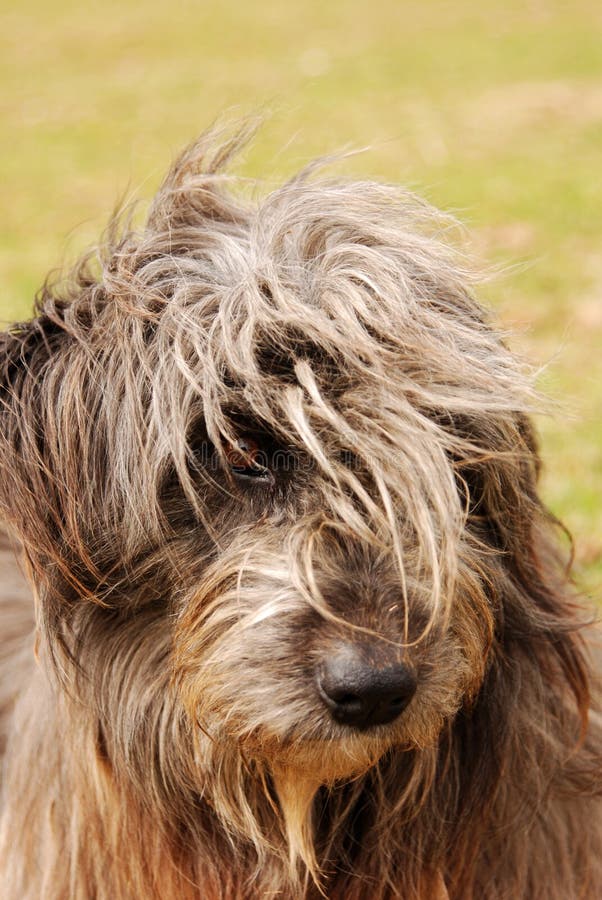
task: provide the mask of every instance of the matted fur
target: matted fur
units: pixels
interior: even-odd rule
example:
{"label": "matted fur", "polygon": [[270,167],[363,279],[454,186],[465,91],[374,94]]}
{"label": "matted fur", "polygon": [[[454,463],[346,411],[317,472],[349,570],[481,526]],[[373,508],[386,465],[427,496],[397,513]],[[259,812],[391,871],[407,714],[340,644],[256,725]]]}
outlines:
{"label": "matted fur", "polygon": [[[602,895],[602,822],[598,798],[602,736],[590,703],[591,684],[581,623],[552,521],[537,496],[538,456],[529,417],[538,404],[530,375],[514,357],[472,295],[473,275],[449,240],[454,224],[415,197],[387,184],[319,179],[311,168],[260,200],[250,198],[223,168],[247,135],[208,134],[179,158],[159,191],[143,229],[114,225],[97,257],[84,260],[66,281],[42,289],[35,319],[0,335],[0,510],[22,548],[36,596],[38,665],[34,664],[29,606],[12,604],[12,621],[23,623],[1,664],[3,729],[10,737],[5,761],[0,868],[5,900],[107,900],[287,898],[466,900],[574,900]],[[316,690],[316,671],[343,642],[402,661],[417,675],[417,694],[399,719],[361,732],[334,722]],[[265,478],[244,478],[232,465],[232,449],[250,436],[264,456]]]}

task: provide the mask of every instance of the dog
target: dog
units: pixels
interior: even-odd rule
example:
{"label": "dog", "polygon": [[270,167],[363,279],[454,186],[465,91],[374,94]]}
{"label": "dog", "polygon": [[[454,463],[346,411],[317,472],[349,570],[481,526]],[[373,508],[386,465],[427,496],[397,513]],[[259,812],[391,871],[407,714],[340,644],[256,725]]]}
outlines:
{"label": "dog", "polygon": [[118,216],[97,251],[39,292],[35,318],[0,335],[0,510],[33,591],[36,607],[16,584],[3,600],[7,637],[2,655],[0,704],[4,753],[0,880],[4,900],[246,900],[269,897],[346,900],[571,900],[602,897],[601,732],[587,618],[569,581],[567,556],[556,522],[538,497],[539,456],[531,418],[540,403],[531,372],[512,352],[475,296],[477,278],[453,238],[454,222],[411,194],[386,184],[326,178],[313,165],[263,198],[248,197],[227,166],[249,137],[245,126],[233,133],[208,132],[176,160],[140,227]]}

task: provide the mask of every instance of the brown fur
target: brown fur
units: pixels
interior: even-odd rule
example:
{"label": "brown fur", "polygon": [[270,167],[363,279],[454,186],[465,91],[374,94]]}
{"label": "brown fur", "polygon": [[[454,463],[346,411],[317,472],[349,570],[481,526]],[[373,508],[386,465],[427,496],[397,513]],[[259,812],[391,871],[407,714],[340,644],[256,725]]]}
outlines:
{"label": "brown fur", "polygon": [[[35,319],[0,335],[0,510],[23,551],[36,596],[38,665],[33,662],[30,604],[15,596],[3,600],[13,633],[0,660],[0,712],[8,746],[5,756],[0,865],[3,898],[131,900],[283,898],[503,900],[575,900],[602,896],[602,821],[598,796],[602,743],[583,631],[553,521],[537,497],[538,455],[529,416],[538,405],[528,371],[514,358],[472,294],[473,275],[448,238],[453,223],[411,195],[383,184],[317,180],[311,168],[258,202],[245,199],[223,167],[246,136],[205,136],[174,164],[142,229],[113,225],[97,257],[84,260],[68,280],[42,290]],[[419,684],[410,706],[393,722],[359,731],[335,722],[316,691],[316,670],[343,642],[406,664]],[[259,454],[261,478],[247,477]]]}

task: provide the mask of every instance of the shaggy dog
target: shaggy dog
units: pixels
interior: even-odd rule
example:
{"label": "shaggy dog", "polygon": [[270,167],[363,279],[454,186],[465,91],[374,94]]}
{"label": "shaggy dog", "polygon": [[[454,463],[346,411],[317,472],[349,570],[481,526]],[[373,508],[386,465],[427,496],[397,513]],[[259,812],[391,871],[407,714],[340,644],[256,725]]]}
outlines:
{"label": "shaggy dog", "polygon": [[591,705],[590,676],[582,627],[551,518],[537,495],[538,455],[529,417],[538,402],[530,380],[472,295],[473,276],[449,242],[451,222],[414,197],[388,185],[316,179],[314,166],[258,202],[244,199],[223,169],[245,134],[226,139],[206,136],[173,165],[140,231],[127,223],[111,228],[98,258],[84,260],[66,282],[41,290],[35,319],[0,335],[0,510],[23,554],[35,596],[36,665],[33,658],[33,615],[15,593],[4,602],[10,632],[2,663],[2,734],[6,736],[0,868],[3,900],[238,900],[248,898],[567,900],[602,897],[602,828],[598,792],[602,739]]}

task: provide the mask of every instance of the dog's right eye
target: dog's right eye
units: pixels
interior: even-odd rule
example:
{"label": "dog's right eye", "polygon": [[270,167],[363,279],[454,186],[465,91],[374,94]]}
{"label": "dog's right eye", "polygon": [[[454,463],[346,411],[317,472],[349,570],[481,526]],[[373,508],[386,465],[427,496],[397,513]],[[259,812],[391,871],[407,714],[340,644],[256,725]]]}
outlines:
{"label": "dog's right eye", "polygon": [[339,462],[348,469],[355,471],[359,470],[361,467],[361,460],[357,454],[350,450],[342,450],[339,455]]}
{"label": "dog's right eye", "polygon": [[274,480],[269,467],[267,455],[254,438],[244,436],[238,439],[236,444],[228,444],[225,449],[225,455],[231,472],[238,478],[270,483]]}

